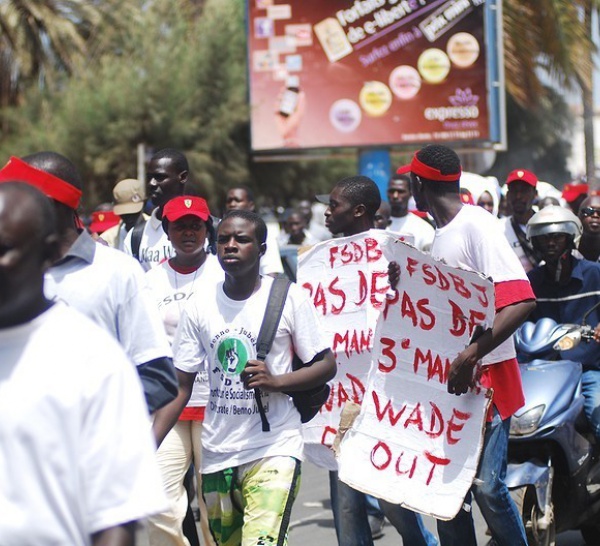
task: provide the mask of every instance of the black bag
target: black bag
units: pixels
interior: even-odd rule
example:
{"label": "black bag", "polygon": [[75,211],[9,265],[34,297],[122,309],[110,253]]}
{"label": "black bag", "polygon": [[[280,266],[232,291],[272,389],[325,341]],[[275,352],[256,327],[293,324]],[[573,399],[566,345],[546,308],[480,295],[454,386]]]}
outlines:
{"label": "black bag", "polygon": [[[257,340],[256,346],[257,350],[257,359],[264,361],[271,348],[280,319],[282,314],[290,284],[289,280],[283,277],[274,278],[265,314]],[[286,392],[292,399],[300,414],[302,424],[310,421],[318,412],[329,397],[330,389],[329,384],[325,383],[316,387],[307,390]],[[270,428],[261,399],[260,390],[255,388],[255,398],[261,418],[263,431],[268,432]],[[311,363],[305,364],[294,354],[292,365],[294,371],[306,366],[310,367]]]}

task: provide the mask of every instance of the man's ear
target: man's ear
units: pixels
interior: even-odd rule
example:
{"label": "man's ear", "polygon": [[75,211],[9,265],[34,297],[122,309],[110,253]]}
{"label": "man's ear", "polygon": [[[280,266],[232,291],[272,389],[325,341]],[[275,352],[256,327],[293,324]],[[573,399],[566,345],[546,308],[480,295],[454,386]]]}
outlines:
{"label": "man's ear", "polygon": [[266,242],[259,244],[259,252],[261,257],[265,254],[267,249],[267,245]]}
{"label": "man's ear", "polygon": [[181,184],[185,184],[187,183],[188,175],[188,171],[186,170],[179,172],[179,176],[180,182]]}
{"label": "man's ear", "polygon": [[354,209],[354,217],[358,217],[363,216],[366,214],[366,208],[364,204],[358,204]]}

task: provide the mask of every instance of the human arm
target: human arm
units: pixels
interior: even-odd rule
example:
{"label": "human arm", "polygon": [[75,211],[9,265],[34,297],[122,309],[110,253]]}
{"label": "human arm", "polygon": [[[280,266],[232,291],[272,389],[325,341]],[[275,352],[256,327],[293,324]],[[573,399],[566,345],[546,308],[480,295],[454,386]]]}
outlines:
{"label": "human arm", "polygon": [[336,369],[336,363],[331,350],[327,349],[317,354],[312,361],[294,371],[278,375],[272,375],[265,362],[257,360],[249,360],[241,375],[246,389],[260,388],[266,392],[289,392],[305,390],[319,386],[335,377]]}
{"label": "human arm", "polygon": [[157,411],[154,417],[153,430],[158,448],[171,429],[176,423],[181,413],[189,401],[192,391],[196,373],[189,373],[177,369],[176,374],[179,385],[176,398],[168,404]]}
{"label": "human arm", "polygon": [[469,344],[466,349],[460,352],[451,364],[448,376],[448,393],[459,395],[466,393],[473,384],[473,373],[478,361],[510,337],[519,326],[524,322],[535,307],[535,300],[524,300],[504,307],[496,312],[492,328],[487,330],[480,336]]}
{"label": "human arm", "polygon": [[135,543],[135,522],[128,522],[128,523],[102,530],[92,535],[92,546],[133,546]]}

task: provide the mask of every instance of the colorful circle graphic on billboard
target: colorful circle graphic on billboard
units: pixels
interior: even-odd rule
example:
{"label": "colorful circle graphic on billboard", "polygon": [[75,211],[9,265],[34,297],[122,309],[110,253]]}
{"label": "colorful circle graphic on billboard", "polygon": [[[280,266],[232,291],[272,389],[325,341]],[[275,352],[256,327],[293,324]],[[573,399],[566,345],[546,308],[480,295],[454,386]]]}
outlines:
{"label": "colorful circle graphic on billboard", "polygon": [[391,89],[395,96],[403,100],[408,100],[416,96],[421,87],[421,78],[418,72],[414,67],[406,65],[402,65],[395,68],[390,74],[389,83]]}
{"label": "colorful circle graphic on billboard", "polygon": [[362,114],[360,107],[357,103],[349,99],[341,99],[334,102],[331,107],[329,113],[330,124],[337,130],[343,133],[350,133],[357,129],[361,122]]}
{"label": "colorful circle graphic on billboard", "polygon": [[436,48],[428,48],[419,57],[417,65],[419,72],[424,80],[428,83],[434,84],[438,84],[443,82],[447,76],[450,70],[451,64],[449,59],[445,52]]}
{"label": "colorful circle graphic on billboard", "polygon": [[465,32],[460,32],[453,35],[449,40],[447,46],[447,52],[450,59],[454,65],[460,68],[467,68],[473,65],[479,56],[480,48],[478,41],[473,35]]}
{"label": "colorful circle graphic on billboard", "polygon": [[388,86],[381,82],[375,81],[365,82],[359,94],[359,101],[362,108],[369,116],[376,117],[384,115],[388,110],[392,102],[392,94]]}

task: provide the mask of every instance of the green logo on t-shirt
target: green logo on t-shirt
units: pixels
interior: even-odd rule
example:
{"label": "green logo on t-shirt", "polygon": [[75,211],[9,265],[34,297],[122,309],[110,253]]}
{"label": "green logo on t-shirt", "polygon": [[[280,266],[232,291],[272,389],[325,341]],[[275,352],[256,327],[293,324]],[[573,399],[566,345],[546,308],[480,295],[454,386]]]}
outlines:
{"label": "green logo on t-shirt", "polygon": [[217,349],[217,357],[226,375],[239,375],[244,369],[249,358],[249,351],[242,339],[234,337],[229,337],[220,342]]}

